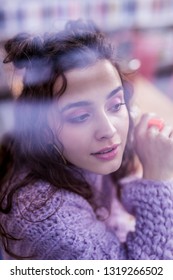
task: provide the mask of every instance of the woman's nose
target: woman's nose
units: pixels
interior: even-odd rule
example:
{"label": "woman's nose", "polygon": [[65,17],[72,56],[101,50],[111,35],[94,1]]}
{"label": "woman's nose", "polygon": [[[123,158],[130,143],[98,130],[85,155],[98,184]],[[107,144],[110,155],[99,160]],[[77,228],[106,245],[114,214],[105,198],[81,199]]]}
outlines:
{"label": "woman's nose", "polygon": [[106,138],[108,139],[113,137],[116,131],[116,127],[113,122],[114,121],[110,119],[112,118],[107,118],[109,117],[105,115],[103,116],[98,120],[97,120],[96,124],[96,128],[95,135],[97,140],[101,140]]}

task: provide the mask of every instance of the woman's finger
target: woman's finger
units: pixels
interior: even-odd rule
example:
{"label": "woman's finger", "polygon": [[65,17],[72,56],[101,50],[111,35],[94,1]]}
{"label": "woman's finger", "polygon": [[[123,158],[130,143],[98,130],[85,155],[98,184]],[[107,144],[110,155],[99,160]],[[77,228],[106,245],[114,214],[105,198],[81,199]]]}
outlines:
{"label": "woman's finger", "polygon": [[173,130],[172,126],[168,125],[164,125],[163,129],[160,131],[160,133],[163,137],[168,138],[170,138],[171,134],[172,134]]}

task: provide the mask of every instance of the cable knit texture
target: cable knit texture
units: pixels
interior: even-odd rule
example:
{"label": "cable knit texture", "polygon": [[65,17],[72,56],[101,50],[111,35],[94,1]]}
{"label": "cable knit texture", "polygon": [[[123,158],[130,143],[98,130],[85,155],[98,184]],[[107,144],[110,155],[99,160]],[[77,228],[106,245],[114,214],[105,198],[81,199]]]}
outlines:
{"label": "cable knit texture", "polygon": [[91,206],[85,199],[78,195],[64,190],[54,191],[54,188],[43,182],[38,182],[32,186],[27,186],[15,194],[13,208],[9,215],[1,214],[0,217],[7,231],[22,240],[17,241],[10,241],[14,252],[18,255],[25,256],[29,256],[33,259],[99,259],[173,259],[173,182],[158,182],[143,180],[136,180],[124,183],[122,191],[122,201],[127,210],[135,216],[136,220],[136,227],[134,232],[129,232],[125,243],[120,242],[116,235],[115,230],[108,224],[104,221],[98,220]]}

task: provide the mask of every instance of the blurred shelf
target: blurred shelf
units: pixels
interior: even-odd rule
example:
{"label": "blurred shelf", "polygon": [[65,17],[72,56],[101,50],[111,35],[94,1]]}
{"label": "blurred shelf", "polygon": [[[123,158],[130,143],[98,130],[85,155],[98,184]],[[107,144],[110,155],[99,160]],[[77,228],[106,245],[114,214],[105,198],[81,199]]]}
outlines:
{"label": "blurred shelf", "polygon": [[13,1],[9,0],[0,0],[1,3],[0,8],[0,39],[1,41],[19,32],[27,31],[32,32],[44,32],[56,29],[61,29],[68,20],[81,18],[94,20],[99,27],[108,32],[123,28],[130,28],[134,27],[139,28],[153,28],[169,26],[173,26],[173,0],[98,0],[92,1],[94,0],[65,0],[61,1],[57,0],[17,0]]}

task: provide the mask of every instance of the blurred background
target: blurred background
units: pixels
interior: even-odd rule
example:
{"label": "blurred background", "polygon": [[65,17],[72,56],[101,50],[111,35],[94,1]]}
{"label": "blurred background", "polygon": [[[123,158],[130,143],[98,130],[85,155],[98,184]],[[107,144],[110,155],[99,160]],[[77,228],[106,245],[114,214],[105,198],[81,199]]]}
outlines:
{"label": "blurred background", "polygon": [[71,0],[4,0],[0,0],[0,138],[13,127],[13,108],[10,104],[13,99],[20,94],[22,87],[22,72],[13,69],[12,65],[3,65],[4,52],[3,47],[5,41],[20,32],[43,33],[62,29],[67,21],[71,19],[92,19],[107,35],[117,47],[117,51],[123,66],[127,71],[134,70],[133,80],[134,90],[134,100],[133,113],[137,115],[140,112],[155,112],[160,116],[173,125],[173,0]]}

